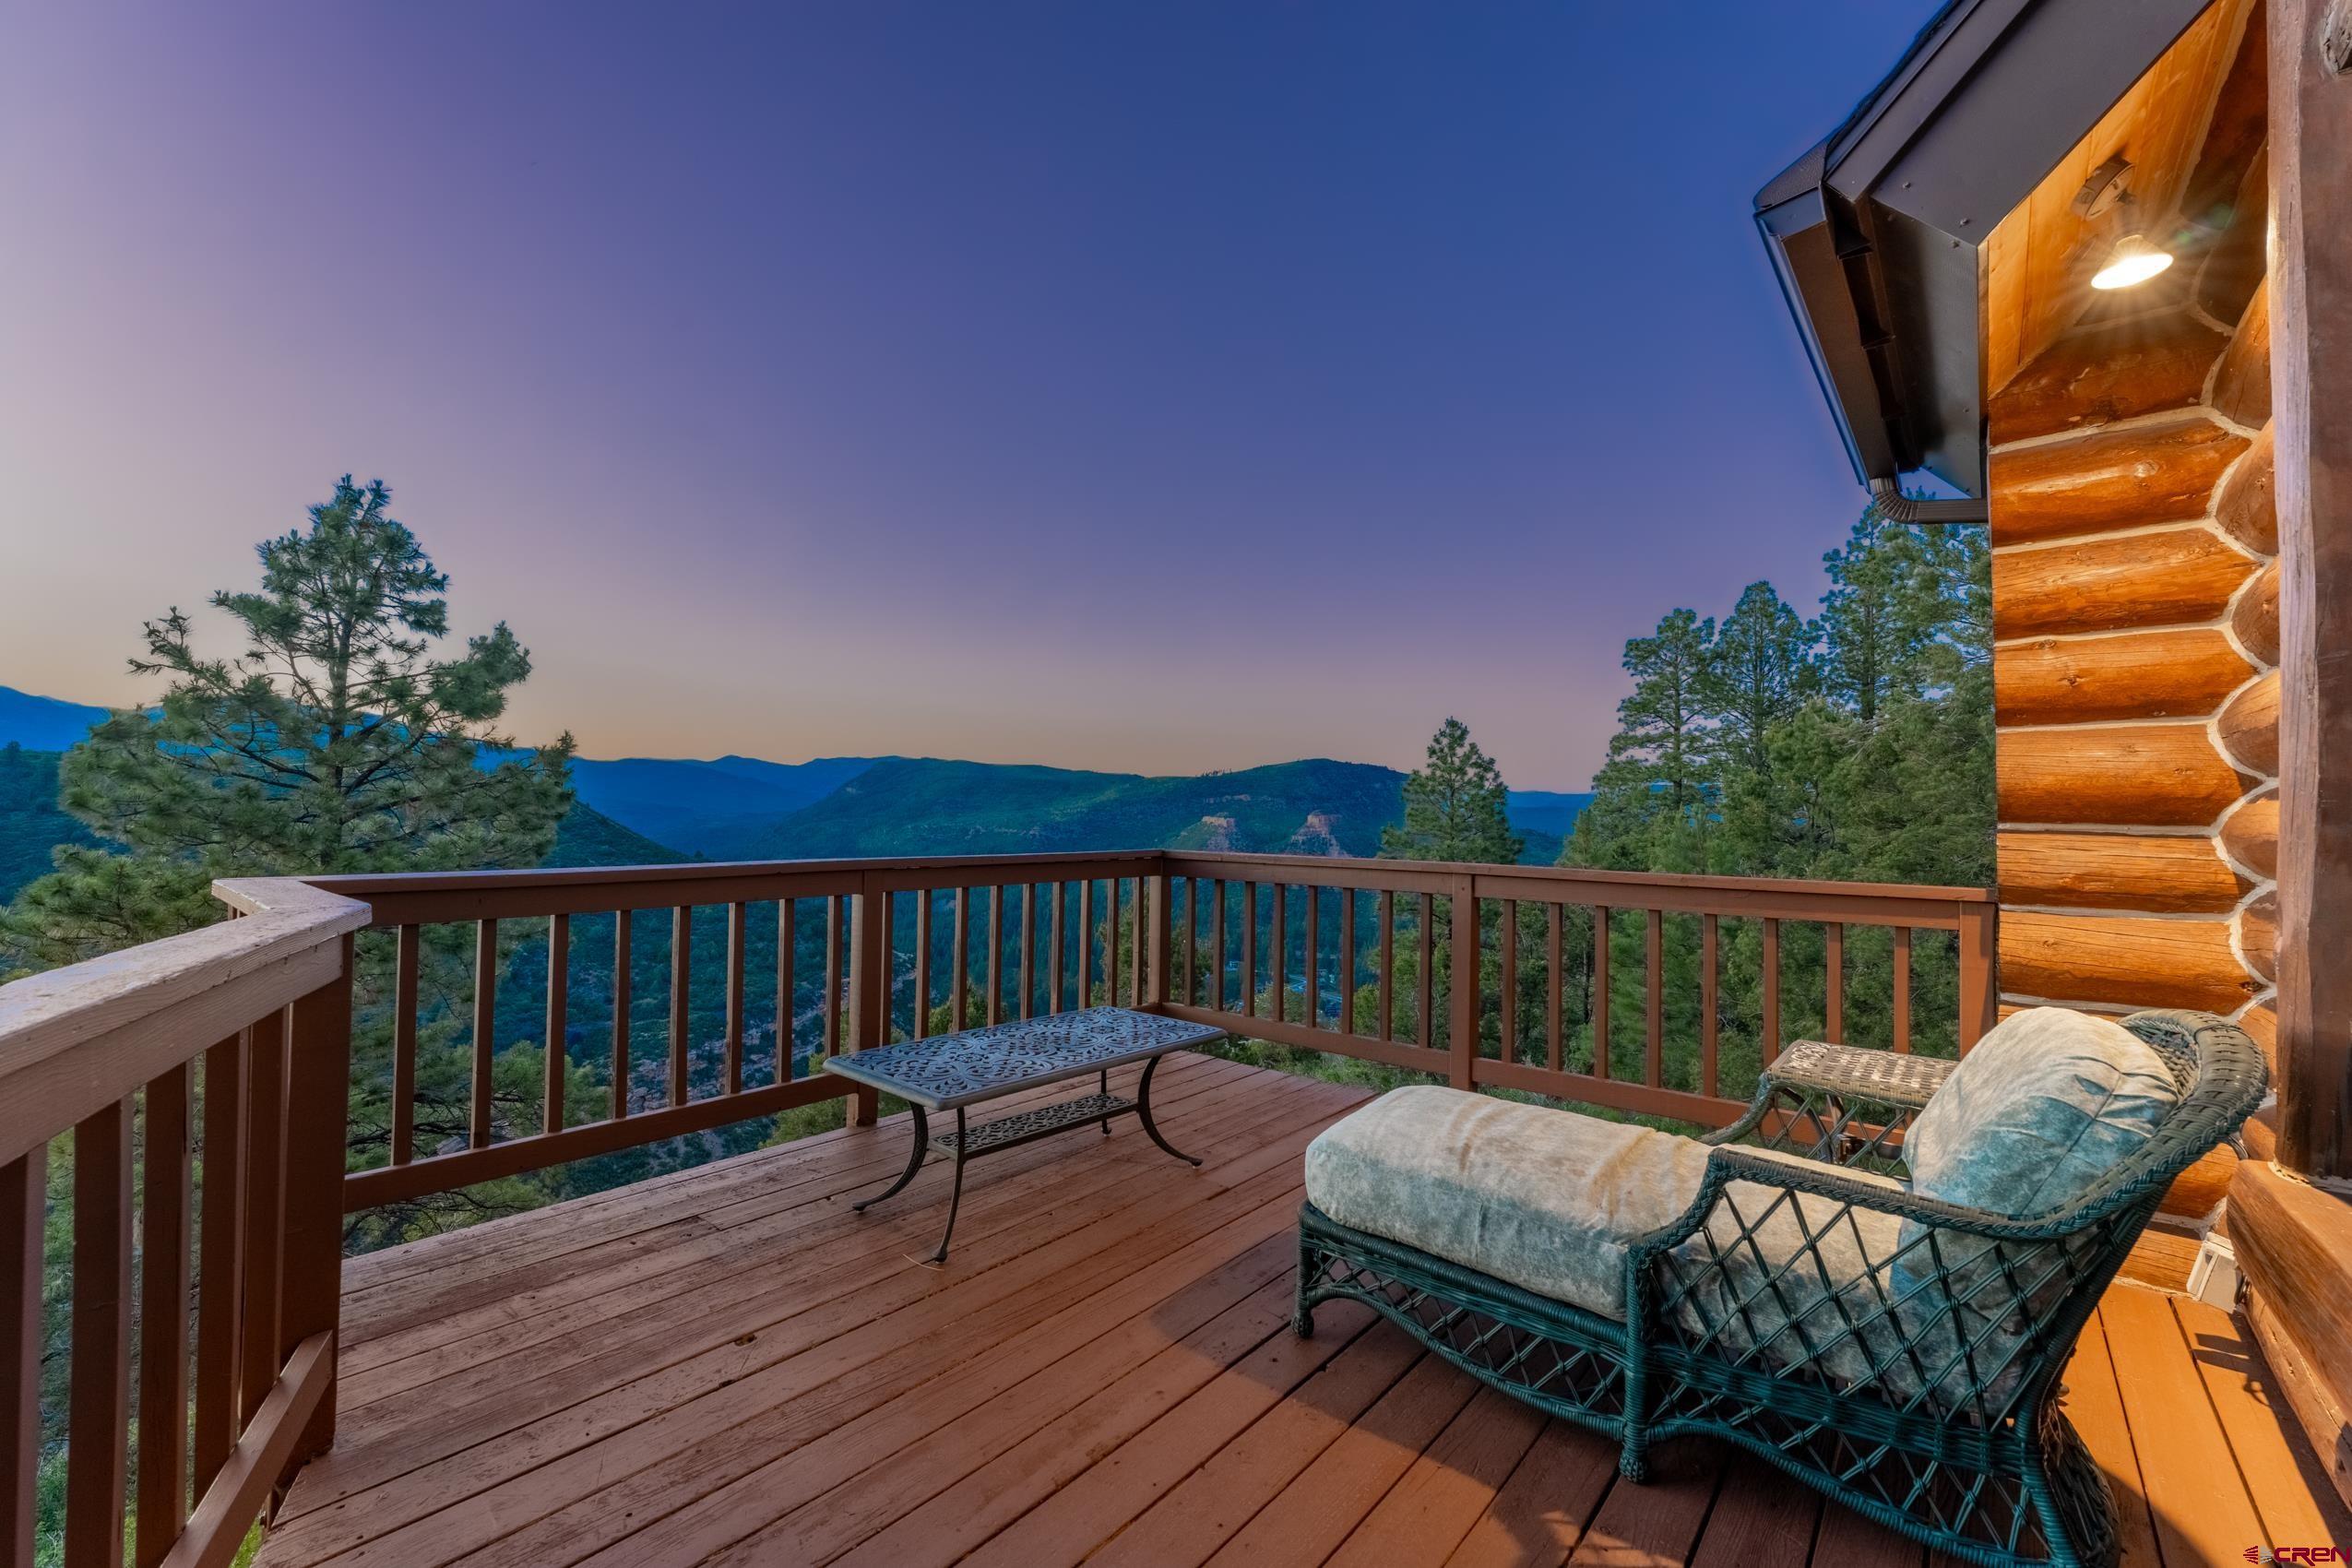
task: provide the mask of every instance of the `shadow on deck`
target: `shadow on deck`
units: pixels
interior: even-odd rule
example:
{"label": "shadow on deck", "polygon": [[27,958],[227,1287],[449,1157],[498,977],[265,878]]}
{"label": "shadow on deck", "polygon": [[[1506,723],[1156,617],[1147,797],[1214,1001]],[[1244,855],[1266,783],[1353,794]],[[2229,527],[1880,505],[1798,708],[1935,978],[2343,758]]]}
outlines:
{"label": "shadow on deck", "polygon": [[[974,1167],[950,1264],[926,1266],[946,1201],[943,1170],[864,1218],[849,1202],[885,1186],[905,1159],[906,1120],[817,1138],[363,1258],[346,1265],[339,1439],[299,1477],[259,1557],[259,1568],[741,1564],[1137,1564],[1485,1563],[1925,1564],[1923,1550],[1706,1442],[1664,1444],[1650,1485],[1618,1481],[1613,1445],[1484,1389],[1356,1308],[1326,1305],[1312,1342],[1288,1331],[1301,1152],[1315,1132],[1364,1098],[1357,1091],[1211,1059],[1173,1058],[1154,1087],[1170,1137],[1207,1160],[1198,1172],[1161,1156],[1132,1121],[1031,1145]],[[2122,1285],[2111,1291],[2070,1374],[2070,1411],[2118,1489],[2129,1564],[2241,1562],[2249,1546],[2352,1542],[2352,1530],[2232,1319],[2194,1302]]]}

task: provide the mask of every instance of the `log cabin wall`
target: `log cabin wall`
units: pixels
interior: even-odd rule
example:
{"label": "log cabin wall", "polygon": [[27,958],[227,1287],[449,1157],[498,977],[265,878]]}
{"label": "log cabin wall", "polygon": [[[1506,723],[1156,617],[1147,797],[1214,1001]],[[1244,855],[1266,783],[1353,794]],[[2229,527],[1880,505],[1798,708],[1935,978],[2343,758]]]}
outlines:
{"label": "log cabin wall", "polygon": [[[2232,1017],[2272,1049],[2279,698],[2278,540],[2272,503],[2268,310],[2263,275],[2266,177],[2259,141],[2262,34],[2244,6],[2223,6],[2182,41],[2215,57],[2192,83],[2175,66],[2176,101],[2143,101],[2138,123],[2102,123],[2051,179],[2070,199],[2080,172],[2118,150],[2139,162],[2161,129],[2181,139],[2173,209],[2228,214],[2217,234],[2190,229],[2176,279],[2138,291],[2156,297],[2096,296],[2082,285],[2104,247],[2097,232],[2077,235],[2067,267],[2076,317],[2035,352],[2028,321],[2022,363],[1988,402],[1999,809],[2000,958],[2003,1010],[2050,1002],[2116,1014],[2144,1007],[2192,1007]],[[2235,1161],[2225,1150],[2174,1189],[2168,1212],[2203,1216],[2219,1201]],[[1990,267],[2022,255],[2025,238],[1988,248]],[[1988,331],[1999,329],[2000,279],[1988,275]],[[2249,1127],[2259,1154],[2268,1129]]]}

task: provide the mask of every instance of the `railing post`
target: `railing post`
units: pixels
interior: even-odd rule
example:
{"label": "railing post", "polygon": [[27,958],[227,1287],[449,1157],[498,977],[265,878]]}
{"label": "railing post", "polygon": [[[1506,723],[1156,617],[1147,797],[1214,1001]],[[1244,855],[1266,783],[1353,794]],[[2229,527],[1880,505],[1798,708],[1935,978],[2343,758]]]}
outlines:
{"label": "railing post", "polygon": [[1997,1010],[1997,905],[1990,902],[1962,904],[1958,910],[1959,994],[1960,1013],[1957,1028],[1957,1045],[1965,1052],[1994,1025]]}
{"label": "railing post", "polygon": [[1467,1091],[1474,1087],[1473,1068],[1479,1047],[1480,922],[1475,880],[1467,875],[1455,879],[1451,894],[1452,916],[1449,1007],[1449,1085]]}
{"label": "railing post", "polygon": [[1139,899],[1137,919],[1147,921],[1147,951],[1149,955],[1145,1005],[1152,1011],[1166,1007],[1171,993],[1172,932],[1172,879],[1166,873],[1164,857],[1156,862],[1158,873],[1138,883],[1149,888],[1148,898]]}
{"label": "railing post", "polygon": [[[339,1329],[350,1048],[353,936],[341,936],[337,978],[292,1004],[286,1087],[281,1296],[274,1371],[281,1371],[304,1339]],[[324,1392],[292,1453],[286,1474],[331,1445],[336,1427],[336,1377],[330,1369]]]}
{"label": "railing post", "polygon": [[[860,892],[853,897],[849,988],[852,1014],[849,1036],[852,1051],[878,1047],[885,1042],[888,1014],[889,956],[885,944],[881,904],[889,896],[881,889],[879,878],[871,871],[861,875]],[[849,1095],[846,1113],[849,1126],[873,1126],[878,1119],[878,1092],[861,1085]]]}
{"label": "railing post", "polygon": [[0,1265],[6,1273],[0,1284],[0,1563],[29,1566],[36,1561],[37,1474],[40,1461],[43,1277],[47,1145],[40,1143],[0,1170]]}

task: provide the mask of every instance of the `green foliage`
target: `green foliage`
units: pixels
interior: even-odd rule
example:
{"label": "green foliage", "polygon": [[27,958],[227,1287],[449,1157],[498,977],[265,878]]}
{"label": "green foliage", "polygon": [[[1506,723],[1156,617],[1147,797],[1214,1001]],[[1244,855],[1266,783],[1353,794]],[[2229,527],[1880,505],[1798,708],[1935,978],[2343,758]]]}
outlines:
{"label": "green foliage", "polygon": [[[1677,609],[1624,651],[1633,690],[1620,706],[1620,729],[1560,862],[1605,869],[1984,886],[1993,879],[1993,770],[1988,555],[1982,529],[1893,527],[1866,513],[1845,545],[1825,557],[1829,584],[1820,622],[1803,622],[1768,584],[1752,585],[1721,623]],[[1562,1062],[1585,1072],[1604,1053],[1615,1078],[1641,1081],[1647,1050],[1648,917],[1620,909],[1597,932],[1594,910],[1568,904],[1561,911]],[[1762,931],[1757,921],[1718,921],[1718,1092],[1745,1099],[1761,1066]],[[1668,914],[1660,924],[1662,1067],[1668,1087],[1698,1089],[1702,1007],[1700,921]],[[1893,1039],[1893,936],[1887,930],[1856,926],[1844,932],[1844,1038],[1861,1044]],[[1550,1055],[1550,910],[1522,904],[1515,927],[1515,1037],[1524,1062]],[[1918,1051],[1949,1054],[1958,1009],[1957,955],[1950,933],[1914,932],[1911,1039]],[[1780,924],[1782,1039],[1821,1034],[1827,1019],[1825,932],[1819,925]],[[1224,1051],[1237,1059],[1380,1089],[1414,1074],[1247,1039]],[[1420,897],[1400,895],[1389,1024],[1394,1039],[1419,1039]],[[1379,1032],[1376,928],[1367,919],[1348,1006],[1359,1033]],[[1440,899],[1432,923],[1431,1040],[1447,1043],[1448,904]],[[1287,978],[1260,987],[1259,1016],[1304,1018],[1303,992]],[[1482,992],[1500,996],[1501,921],[1490,904],[1481,945]],[[1609,1038],[1596,1040],[1598,947],[1608,949]],[[1467,737],[1442,733],[1431,756],[1469,757]],[[1481,1008],[1482,1051],[1499,1048],[1498,1009]],[[1196,970],[1209,969],[1205,916],[1193,916]],[[1460,844],[1433,831],[1424,842]]]}
{"label": "green foliage", "polygon": [[[1562,862],[1611,869],[1985,886],[1991,883],[1994,795],[1987,552],[1981,529],[1887,526],[1867,512],[1844,546],[1824,557],[1830,584],[1819,623],[1803,623],[1765,583],[1751,586],[1711,639],[1693,612],[1680,610],[1626,649],[1636,690],[1621,707],[1621,730]],[[1758,1063],[1763,951],[1756,921],[1723,921],[1718,1017],[1724,1094],[1743,1095]],[[1669,917],[1661,932],[1669,1082],[1690,1087],[1699,1027],[1697,922]],[[1862,927],[1846,933],[1845,1035],[1855,1040],[1892,1039],[1892,935]],[[1641,1068],[1646,932],[1639,917],[1617,916],[1610,930],[1611,1062],[1621,1074]],[[1957,958],[1949,934],[1918,932],[1914,948],[1913,1038],[1921,1050],[1951,1049],[1957,1007]],[[1825,935],[1819,926],[1784,923],[1781,931],[1783,1038],[1820,1031],[1826,1018]]]}
{"label": "green foliage", "polygon": [[546,854],[569,802],[569,741],[481,766],[481,751],[511,754],[513,741],[492,728],[530,667],[528,654],[503,622],[453,657],[435,656],[447,629],[446,581],[408,529],[386,515],[390,493],[380,481],[356,487],[347,475],[301,528],[259,545],[259,590],[216,592],[209,603],[239,624],[246,647],[229,659],[200,654],[190,618],[177,608],[144,627],[145,649],[130,669],[168,683],[156,708],[115,711],[61,765],[62,806],[113,849],[85,845],[60,849],[57,871],[24,889],[8,917],[12,939],[36,961],[52,965],[187,929],[214,918],[205,889],[215,876],[533,865]]}
{"label": "green foliage", "polygon": [[1403,822],[1382,830],[1380,858],[1503,864],[1517,862],[1523,845],[1511,830],[1507,811],[1507,792],[1498,768],[1476,742],[1462,721],[1449,716],[1430,741],[1423,767],[1409,775],[1403,785]]}
{"label": "green foliage", "polygon": [[[53,868],[53,852],[59,846],[86,846],[97,842],[89,830],[57,806],[59,753],[30,750],[12,742],[0,748],[0,899],[10,897],[22,886]],[[7,968],[4,954],[0,953],[0,974]]]}

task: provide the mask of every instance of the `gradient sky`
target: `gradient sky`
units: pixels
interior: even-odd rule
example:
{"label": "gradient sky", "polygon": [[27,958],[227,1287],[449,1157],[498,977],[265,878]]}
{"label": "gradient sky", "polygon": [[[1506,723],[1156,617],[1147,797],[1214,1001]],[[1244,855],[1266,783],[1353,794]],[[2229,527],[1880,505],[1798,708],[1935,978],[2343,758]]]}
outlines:
{"label": "gradient sky", "polygon": [[1930,0],[1371,5],[1128,3],[113,6],[6,0],[0,148],[0,684],[110,704],[148,695],[123,668],[141,619],[254,578],[250,544],[292,525],[345,469],[391,483],[398,515],[452,575],[457,626],[508,620],[538,663],[512,714],[526,742],[569,727],[589,755],[911,754],[1182,773],[1320,754],[1410,766],[1441,718],[1460,714],[1520,788],[1582,788],[1613,725],[1621,644],[1679,603],[1717,614],[1760,576],[1810,603],[1860,502],[1747,217],[1752,192],[1832,125],[1898,54]]}

